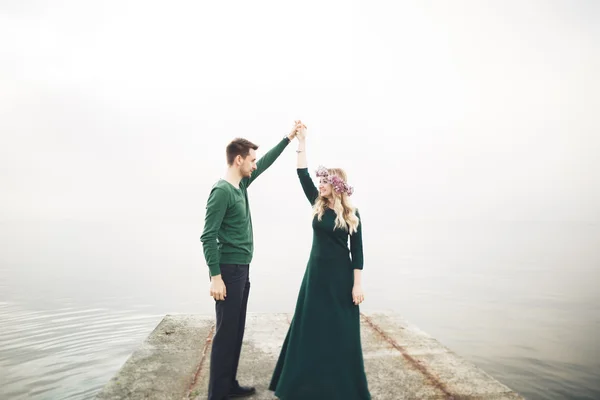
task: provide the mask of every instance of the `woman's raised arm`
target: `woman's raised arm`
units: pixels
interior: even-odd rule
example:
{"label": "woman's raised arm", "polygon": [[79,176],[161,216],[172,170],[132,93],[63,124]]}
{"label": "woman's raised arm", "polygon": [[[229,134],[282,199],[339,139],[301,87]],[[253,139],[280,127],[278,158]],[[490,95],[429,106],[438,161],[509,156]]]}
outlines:
{"label": "woman's raised arm", "polygon": [[318,196],[318,191],[311,178],[307,168],[306,143],[306,126],[299,121],[296,121],[298,128],[296,137],[298,141],[297,156],[297,170],[301,185],[306,196],[310,203],[314,204]]}

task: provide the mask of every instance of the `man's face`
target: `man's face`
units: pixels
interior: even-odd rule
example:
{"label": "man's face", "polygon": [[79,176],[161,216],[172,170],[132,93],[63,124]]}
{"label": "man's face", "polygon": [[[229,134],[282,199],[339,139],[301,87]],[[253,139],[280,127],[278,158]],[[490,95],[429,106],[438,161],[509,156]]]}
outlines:
{"label": "man's face", "polygon": [[240,171],[242,176],[245,177],[250,177],[253,171],[255,171],[257,167],[256,164],[257,159],[256,156],[256,152],[254,149],[250,149],[249,152],[248,156],[244,159],[243,158],[240,167]]}

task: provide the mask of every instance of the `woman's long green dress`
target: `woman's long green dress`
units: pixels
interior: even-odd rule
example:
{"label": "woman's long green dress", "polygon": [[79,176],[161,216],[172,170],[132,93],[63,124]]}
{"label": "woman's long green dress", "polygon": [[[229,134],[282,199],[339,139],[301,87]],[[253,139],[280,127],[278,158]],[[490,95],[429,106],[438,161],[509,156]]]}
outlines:
{"label": "woman's long green dress", "polygon": [[[284,342],[269,388],[282,400],[362,400],[371,398],[364,369],[360,332],[360,308],[352,302],[352,293],[355,269],[363,269],[362,236],[362,220],[357,231],[351,235],[345,229],[334,229],[336,212],[328,208],[319,222],[316,216],[313,220],[313,241],[309,260],[299,293],[293,319]],[[312,205],[317,198],[318,192],[306,168],[297,170],[304,192]],[[350,250],[348,246],[348,237],[350,242]]]}

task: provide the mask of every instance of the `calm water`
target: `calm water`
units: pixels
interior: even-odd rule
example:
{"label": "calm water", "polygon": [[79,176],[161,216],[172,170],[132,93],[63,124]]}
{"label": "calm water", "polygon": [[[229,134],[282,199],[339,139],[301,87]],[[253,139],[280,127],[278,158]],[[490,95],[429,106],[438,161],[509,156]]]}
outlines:
{"label": "calm water", "polygon": [[[364,275],[367,300],[362,310],[395,310],[464,357],[530,399],[600,399],[600,226],[581,224],[471,224],[411,223],[375,231],[371,222],[371,232],[365,231],[366,262]],[[79,222],[73,221],[0,223],[0,399],[83,399],[92,397],[111,377],[166,313],[209,313],[213,312],[199,240],[200,220]],[[257,249],[251,271],[252,287],[249,309],[256,312],[292,311],[311,242],[308,224],[295,227],[295,238],[285,239],[273,228],[277,222],[254,227]]]}

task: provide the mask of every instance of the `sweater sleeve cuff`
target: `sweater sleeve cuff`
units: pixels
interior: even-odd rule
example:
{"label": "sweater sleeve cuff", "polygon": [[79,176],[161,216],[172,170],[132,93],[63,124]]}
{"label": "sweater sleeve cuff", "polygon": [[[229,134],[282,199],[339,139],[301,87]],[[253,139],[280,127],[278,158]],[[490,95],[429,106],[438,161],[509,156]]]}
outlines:
{"label": "sweater sleeve cuff", "polygon": [[216,265],[209,265],[209,269],[210,273],[211,276],[215,276],[221,274],[220,265],[218,264],[214,264]]}

